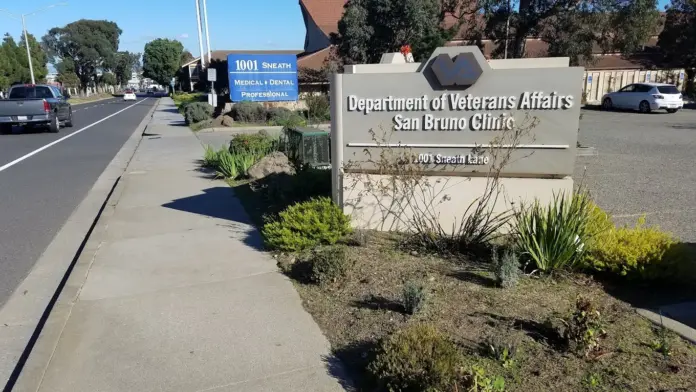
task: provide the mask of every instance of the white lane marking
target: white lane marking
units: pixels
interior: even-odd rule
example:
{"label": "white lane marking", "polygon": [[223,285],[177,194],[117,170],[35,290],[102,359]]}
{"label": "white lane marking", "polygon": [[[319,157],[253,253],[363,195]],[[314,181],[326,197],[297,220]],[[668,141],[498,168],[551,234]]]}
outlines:
{"label": "white lane marking", "polygon": [[74,132],[50,143],[29,153],[6,164],[0,167],[0,172],[1,172],[25,160],[38,153],[47,149],[52,146],[57,144],[84,131],[90,128],[135,106],[143,102],[149,98],[144,99],[101,119]]}

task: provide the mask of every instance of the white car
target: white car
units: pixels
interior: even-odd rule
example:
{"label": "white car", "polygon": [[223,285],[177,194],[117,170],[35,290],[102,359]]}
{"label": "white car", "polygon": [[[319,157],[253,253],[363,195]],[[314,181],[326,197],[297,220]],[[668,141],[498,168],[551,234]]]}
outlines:
{"label": "white car", "polygon": [[635,83],[624,87],[618,91],[606,94],[602,99],[602,109],[609,110],[616,108],[638,110],[643,113],[648,113],[654,110],[664,109],[669,113],[675,113],[684,106],[683,98],[681,93],[675,85],[662,83]]}
{"label": "white car", "polygon": [[134,92],[130,91],[124,94],[123,100],[126,101],[136,101],[137,99],[136,95]]}

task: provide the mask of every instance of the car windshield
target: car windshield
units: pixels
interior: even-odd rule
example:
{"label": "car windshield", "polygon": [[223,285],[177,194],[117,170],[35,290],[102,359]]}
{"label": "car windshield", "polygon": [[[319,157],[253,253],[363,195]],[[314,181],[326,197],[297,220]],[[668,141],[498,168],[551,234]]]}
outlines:
{"label": "car windshield", "polygon": [[42,86],[18,86],[11,89],[10,95],[9,99],[20,99],[43,98],[53,98],[49,88]]}
{"label": "car windshield", "polygon": [[664,86],[657,86],[658,93],[659,92],[665,94],[678,94],[680,93],[678,89],[673,85],[666,85]]}

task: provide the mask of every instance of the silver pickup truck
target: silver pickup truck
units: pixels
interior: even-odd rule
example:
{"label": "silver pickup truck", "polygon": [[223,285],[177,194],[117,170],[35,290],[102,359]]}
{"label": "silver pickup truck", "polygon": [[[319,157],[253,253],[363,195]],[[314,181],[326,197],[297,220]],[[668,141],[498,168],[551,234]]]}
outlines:
{"label": "silver pickup truck", "polygon": [[58,132],[61,126],[72,127],[72,109],[67,97],[58,87],[49,85],[15,85],[9,89],[8,99],[0,100],[0,133],[11,133],[14,125],[32,128],[36,126],[47,127],[50,132]]}

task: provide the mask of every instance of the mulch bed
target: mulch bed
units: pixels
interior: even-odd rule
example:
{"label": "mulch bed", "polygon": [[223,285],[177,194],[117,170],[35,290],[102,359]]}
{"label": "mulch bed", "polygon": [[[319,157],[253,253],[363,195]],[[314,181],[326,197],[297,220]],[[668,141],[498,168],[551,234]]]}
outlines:
{"label": "mulch bed", "polygon": [[[432,323],[456,341],[472,363],[482,366],[488,374],[504,376],[508,391],[696,391],[696,348],[670,332],[671,355],[666,356],[658,352],[653,345],[659,337],[651,323],[637,314],[632,304],[638,298],[657,297],[654,289],[611,285],[581,274],[565,274],[552,277],[523,276],[514,288],[498,289],[486,263],[400,251],[398,236],[372,232],[367,246],[349,248],[349,258],[354,263],[348,275],[332,284],[322,286],[295,281],[305,306],[320,326],[332,345],[336,356],[342,360],[361,390],[370,391],[369,382],[364,367],[379,339],[410,323],[419,322]],[[597,351],[587,359],[565,351],[553,322],[572,313],[578,294],[590,298],[601,311],[607,334]],[[427,306],[415,316],[407,315],[401,304],[402,287],[408,280],[424,284],[428,293]],[[513,363],[505,365],[481,353],[481,344],[489,338],[517,348]],[[279,256],[279,263],[287,262],[288,257]]]}

